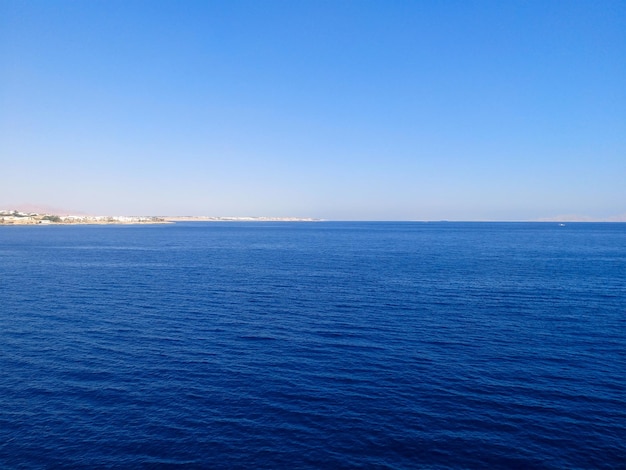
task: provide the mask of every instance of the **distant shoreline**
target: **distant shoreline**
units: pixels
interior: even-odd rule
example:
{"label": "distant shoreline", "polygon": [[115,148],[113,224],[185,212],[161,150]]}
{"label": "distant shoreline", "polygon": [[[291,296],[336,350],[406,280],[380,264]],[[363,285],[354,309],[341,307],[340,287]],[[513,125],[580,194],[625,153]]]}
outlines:
{"label": "distant shoreline", "polygon": [[321,219],[291,217],[220,217],[198,216],[101,216],[67,215],[61,216],[53,214],[28,213],[15,210],[0,210],[0,225],[107,225],[166,224],[180,222],[315,222]]}
{"label": "distant shoreline", "polygon": [[222,217],[200,216],[164,216],[163,219],[169,222],[244,222],[251,222],[318,222],[324,220],[322,219],[293,217]]}
{"label": "distant shoreline", "polygon": [[[78,215],[60,215],[45,213],[23,212],[15,210],[0,210],[0,226],[29,225],[143,225],[166,224],[181,222],[326,222],[330,220],[305,217],[287,217],[249,216],[245,217],[229,216],[100,216]],[[606,219],[570,218],[564,216],[547,219],[498,221],[490,220],[390,220],[332,220],[332,222],[376,222],[439,223],[531,223],[554,224],[609,223],[626,223],[626,217],[614,217]]]}

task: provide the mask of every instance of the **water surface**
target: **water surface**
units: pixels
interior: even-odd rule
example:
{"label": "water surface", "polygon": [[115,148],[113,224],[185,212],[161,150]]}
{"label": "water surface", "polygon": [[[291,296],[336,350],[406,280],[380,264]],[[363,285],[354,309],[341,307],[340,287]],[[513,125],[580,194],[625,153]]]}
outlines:
{"label": "water surface", "polygon": [[311,468],[626,468],[626,224],[390,223],[255,223],[184,223],[149,226],[96,226],[0,227],[0,468],[94,467]]}

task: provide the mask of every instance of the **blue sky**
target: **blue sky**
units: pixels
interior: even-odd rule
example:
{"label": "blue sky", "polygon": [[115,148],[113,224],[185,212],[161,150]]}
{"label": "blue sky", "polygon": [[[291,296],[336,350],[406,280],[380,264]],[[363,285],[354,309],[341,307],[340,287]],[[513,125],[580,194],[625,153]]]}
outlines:
{"label": "blue sky", "polygon": [[28,1],[0,0],[0,16],[0,206],[32,203],[97,214],[248,216],[298,216],[342,220],[529,220],[568,213],[603,218],[626,213],[626,3],[622,1],[163,1],[150,0]]}

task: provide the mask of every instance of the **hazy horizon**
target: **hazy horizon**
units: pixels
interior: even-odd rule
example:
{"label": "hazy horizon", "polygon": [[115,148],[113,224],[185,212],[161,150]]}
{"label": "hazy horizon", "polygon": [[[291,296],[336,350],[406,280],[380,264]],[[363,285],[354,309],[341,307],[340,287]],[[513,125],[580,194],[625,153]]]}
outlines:
{"label": "hazy horizon", "polygon": [[626,2],[518,2],[338,2],[322,1],[278,2],[127,1],[57,2],[7,0],[0,4],[0,205],[39,205],[87,214],[308,217],[331,220],[563,220],[568,217],[590,220],[626,220]]}
{"label": "hazy horizon", "polygon": [[[28,213],[87,216],[146,216],[169,217],[205,217],[224,218],[235,217],[244,218],[248,217],[265,218],[309,218],[305,216],[295,214],[287,215],[283,214],[247,215],[234,216],[227,214],[189,214],[181,213],[177,214],[155,213],[146,214],[132,213],[101,213],[87,212],[36,204],[12,204],[4,205],[0,204],[0,210],[16,210]],[[402,221],[429,222],[549,222],[626,222],[626,213],[602,218],[596,218],[578,214],[564,214],[534,219],[471,219],[467,220],[461,219],[339,219],[311,218],[314,220],[335,221],[339,222],[343,221],[384,222]]]}

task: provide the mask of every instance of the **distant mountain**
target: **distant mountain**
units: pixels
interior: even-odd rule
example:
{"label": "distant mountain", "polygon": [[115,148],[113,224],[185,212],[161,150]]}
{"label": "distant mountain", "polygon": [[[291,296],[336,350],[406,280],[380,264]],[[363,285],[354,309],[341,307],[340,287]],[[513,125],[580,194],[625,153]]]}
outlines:
{"label": "distant mountain", "polygon": [[616,222],[626,222],[626,213],[622,213],[622,214],[611,217],[607,219],[607,221]]}
{"label": "distant mountain", "polygon": [[549,217],[537,219],[537,221],[544,222],[592,222],[598,220],[591,217],[573,214],[569,214],[567,215],[558,215],[553,217]]}
{"label": "distant mountain", "polygon": [[74,211],[42,204],[23,203],[21,204],[0,204],[0,209],[12,210],[16,210],[21,212],[30,213],[62,215],[86,215],[84,212]]}
{"label": "distant mountain", "polygon": [[626,213],[618,215],[604,218],[597,218],[581,215],[572,214],[566,215],[559,215],[552,217],[536,219],[541,222],[626,222]]}

